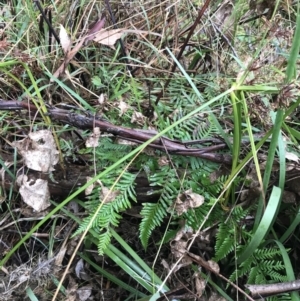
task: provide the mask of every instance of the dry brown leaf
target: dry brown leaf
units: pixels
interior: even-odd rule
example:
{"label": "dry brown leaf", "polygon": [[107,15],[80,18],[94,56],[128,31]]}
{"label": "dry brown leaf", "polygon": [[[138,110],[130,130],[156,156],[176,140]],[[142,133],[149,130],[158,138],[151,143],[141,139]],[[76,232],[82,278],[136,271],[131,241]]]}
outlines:
{"label": "dry brown leaf", "polygon": [[137,143],[132,141],[131,141],[124,139],[118,138],[114,141],[118,144],[125,145],[135,145],[133,146],[137,145]]}
{"label": "dry brown leaf", "polygon": [[59,154],[53,137],[51,131],[45,130],[41,130],[39,131],[30,133],[24,140],[17,141],[12,144],[16,147],[23,158],[25,165],[29,168],[38,171],[45,172],[49,172],[54,170],[54,166],[58,163],[59,158],[58,154]]}
{"label": "dry brown leaf", "polygon": [[68,279],[69,281],[68,286],[65,292],[66,296],[65,300],[68,301],[76,301],[77,297],[76,295],[78,287],[78,285],[73,277],[69,275]]}
{"label": "dry brown leaf", "polygon": [[68,247],[65,246],[61,247],[59,251],[55,257],[55,267],[57,268],[62,266],[64,264],[62,264],[66,254],[67,248]]}
{"label": "dry brown leaf", "polygon": [[2,40],[0,40],[0,50],[3,51],[7,49],[10,44],[7,42],[7,38],[6,37]]}
{"label": "dry brown leaf", "polygon": [[82,258],[80,258],[77,263],[75,267],[75,273],[77,277],[77,278],[81,279],[81,275],[80,277],[81,272],[84,272],[84,263]]}
{"label": "dry brown leaf", "polygon": [[204,197],[198,194],[192,192],[192,189],[190,189],[181,194],[177,197],[174,207],[178,215],[181,215],[186,212],[191,208],[196,208],[201,206],[204,202]]}
{"label": "dry brown leaf", "polygon": [[122,29],[114,29],[112,30],[102,30],[96,34],[93,40],[95,40],[94,41],[107,46],[113,47],[117,40],[121,38],[123,34],[124,33]]}
{"label": "dry brown leaf", "polygon": [[51,204],[49,201],[50,197],[50,194],[47,181],[40,179],[36,179],[35,181],[28,179],[27,175],[20,175],[17,179],[17,183],[21,186],[19,190],[20,193],[24,202],[36,211],[40,212],[44,210],[50,206]]}
{"label": "dry brown leaf", "polygon": [[118,107],[120,110],[119,116],[121,117],[125,112],[126,114],[126,112],[130,107],[128,104],[121,100],[118,106]]}
{"label": "dry brown leaf", "polygon": [[214,272],[218,274],[220,273],[220,268],[217,262],[216,262],[212,260],[208,260],[207,263]]}
{"label": "dry brown leaf", "polygon": [[120,193],[120,191],[119,190],[115,190],[113,191],[108,188],[104,186],[100,180],[96,181],[99,183],[101,187],[100,198],[102,200],[106,203],[109,203],[113,201]]}
{"label": "dry brown leaf", "polygon": [[101,106],[102,105],[107,101],[107,95],[102,93],[99,95],[98,102]]}
{"label": "dry brown leaf", "polygon": [[92,287],[90,286],[84,286],[80,287],[77,291],[77,296],[79,301],[84,301],[88,300],[91,295],[92,291]]}
{"label": "dry brown leaf", "polygon": [[131,118],[131,123],[136,123],[140,125],[144,125],[147,118],[141,113],[139,112],[134,111]]}
{"label": "dry brown leaf", "polygon": [[197,272],[197,273],[194,274],[195,282],[195,286],[197,294],[198,299],[200,297],[201,297],[205,289],[206,285],[206,281],[202,276],[201,278],[201,274]]}
{"label": "dry brown leaf", "polygon": [[286,151],[285,155],[286,159],[287,159],[291,161],[295,161],[293,162],[299,163],[299,157],[294,153]]}
{"label": "dry brown leaf", "polygon": [[167,156],[161,156],[158,160],[158,165],[160,166],[164,166],[169,164],[169,160]]}

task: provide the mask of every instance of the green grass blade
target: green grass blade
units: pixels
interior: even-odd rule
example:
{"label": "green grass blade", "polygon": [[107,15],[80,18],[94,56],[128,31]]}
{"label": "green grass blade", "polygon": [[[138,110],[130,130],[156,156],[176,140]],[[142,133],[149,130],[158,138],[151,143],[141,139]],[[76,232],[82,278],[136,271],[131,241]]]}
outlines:
{"label": "green grass blade", "polygon": [[27,287],[26,290],[27,297],[32,301],[39,301],[39,300],[35,295],[31,288],[29,287]]}
{"label": "green grass blade", "polygon": [[149,280],[142,278],[144,277],[140,275],[127,264],[118,256],[111,250],[111,244],[105,251],[106,255],[108,256],[120,267],[129,275],[136,281],[141,285],[148,291],[151,293],[153,293],[155,289]]}
{"label": "green grass blade", "polygon": [[[264,173],[263,182],[263,189],[265,193],[268,187],[273,164],[276,150],[280,132],[284,116],[284,113],[282,109],[279,109],[276,114],[276,117],[274,122],[274,126],[272,130],[272,136],[270,146],[268,152],[268,156],[266,164],[266,168]],[[259,222],[260,222],[263,211],[265,205],[262,195],[259,200],[258,206],[255,219],[254,228],[255,229],[257,229]]]}
{"label": "green grass blade", "polygon": [[137,290],[131,286],[120,280],[120,279],[113,275],[109,273],[104,269],[103,269],[100,267],[95,263],[87,256],[82,253],[79,253],[80,256],[88,263],[92,266],[101,274],[109,280],[125,290],[129,292],[134,294],[140,298],[146,297],[146,295]]}
{"label": "green grass blade", "polygon": [[[136,262],[141,266],[148,275],[150,275],[152,280],[151,281],[156,284],[161,285],[162,283],[161,279],[157,276],[154,272],[138,255],[119,235],[112,229],[111,231],[112,235],[120,244],[126,251],[129,255],[130,254],[135,261]],[[165,286],[165,289],[168,290],[167,286]]]}
{"label": "green grass blade", "polygon": [[[118,285],[119,285],[130,292],[136,294],[140,297],[144,297],[147,296],[130,287],[111,274],[105,271],[95,263],[91,261],[88,257],[81,253],[79,255],[99,271],[105,277],[113,282]],[[134,271],[131,267],[136,266],[133,261],[129,265],[121,259],[126,257],[123,253],[118,259],[121,264],[120,267],[131,276]],[[81,220],[75,215],[64,208],[60,209],[68,216],[79,224]],[[97,233],[93,229],[89,229],[89,232],[93,235],[92,242],[96,245],[98,244],[97,239]],[[117,259],[115,258],[119,257],[110,250],[109,249],[107,254],[105,250],[105,254],[110,257],[113,256],[112,260],[113,259]],[[149,275],[145,270],[145,272],[140,269],[139,272],[142,275]],[[85,203],[79,200],[75,200],[83,207]],[[158,280],[158,284],[162,281],[157,277],[159,276],[154,275]],[[58,206],[58,204],[52,201],[55,206]],[[134,278],[139,282],[139,277]],[[144,285],[144,281],[139,284]],[[130,260],[126,258],[126,261]],[[113,236],[115,236],[114,234],[113,232]],[[150,269],[151,272],[153,271]],[[152,272],[151,275],[153,276]]]}
{"label": "green grass blade", "polygon": [[234,119],[233,120],[234,124],[233,131],[233,152],[232,156],[233,156],[232,168],[235,169],[238,163],[239,155],[240,155],[241,143],[241,134],[242,130],[241,125],[242,125],[241,116],[241,103],[235,92],[231,92],[231,99],[233,110],[233,115]]}
{"label": "green grass blade", "polygon": [[286,83],[289,83],[292,79],[296,78],[296,66],[298,59],[299,52],[300,46],[300,11],[299,13],[300,7],[300,3],[298,0],[296,27],[292,45],[288,61],[286,72]]}
{"label": "green grass blade", "polygon": [[276,218],[276,213],[280,204],[281,194],[281,189],[278,187],[274,186],[266,209],[264,213],[263,217],[252,238],[250,242],[244,251],[238,259],[237,261],[239,265],[241,263],[251,256],[253,253],[261,243],[268,233]]}
{"label": "green grass blade", "polygon": [[278,185],[281,190],[284,191],[285,182],[286,176],[286,147],[284,139],[282,134],[280,131],[278,139],[278,146],[279,164],[279,183]]}
{"label": "green grass blade", "polygon": [[95,109],[79,95],[71,89],[61,81],[57,78],[52,75],[47,69],[46,71],[47,75],[54,81],[62,88],[66,91],[80,103],[84,108],[89,110],[93,112],[95,111]]}

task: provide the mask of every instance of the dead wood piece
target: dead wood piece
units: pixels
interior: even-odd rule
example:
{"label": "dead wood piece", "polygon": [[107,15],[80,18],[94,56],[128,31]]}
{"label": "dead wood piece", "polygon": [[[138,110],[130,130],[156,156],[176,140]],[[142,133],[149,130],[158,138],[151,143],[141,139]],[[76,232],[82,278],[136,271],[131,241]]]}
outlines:
{"label": "dead wood piece", "polygon": [[246,285],[245,287],[250,291],[253,298],[258,298],[267,297],[279,294],[296,291],[300,291],[300,280],[295,280],[295,281],[279,283],[268,284],[260,285]]}
{"label": "dead wood piece", "polygon": [[[156,131],[133,129],[117,126],[96,116],[91,116],[91,114],[82,115],[71,111],[52,107],[48,109],[48,114],[53,119],[65,124],[69,124],[75,127],[83,129],[89,129],[91,130],[96,127],[99,127],[100,131],[109,133],[121,138],[141,144],[149,140],[158,134]],[[210,146],[199,148],[189,148],[185,142],[170,139],[166,137],[160,137],[148,145],[155,149],[168,152],[170,154],[198,157],[218,163],[221,163],[230,165],[232,161],[231,155],[215,153],[215,151],[223,149],[227,147],[226,144],[221,142],[216,144],[212,141],[212,145]],[[34,106],[24,102],[10,101],[0,100],[0,110],[12,110],[27,109],[36,112],[37,110]],[[203,142],[198,141],[198,145]],[[207,143],[207,138],[205,142]]]}

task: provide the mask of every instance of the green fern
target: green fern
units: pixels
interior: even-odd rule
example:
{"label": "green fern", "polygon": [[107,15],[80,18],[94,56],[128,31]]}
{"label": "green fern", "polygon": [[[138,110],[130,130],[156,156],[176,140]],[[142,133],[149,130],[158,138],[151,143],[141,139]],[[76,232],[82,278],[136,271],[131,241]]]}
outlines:
{"label": "green fern", "polygon": [[109,202],[102,205],[101,210],[97,210],[100,204],[103,199],[99,198],[104,187],[110,187],[118,177],[118,174],[112,174],[103,179],[102,183],[103,187],[98,187],[94,189],[89,201],[85,205],[89,215],[81,222],[80,226],[74,235],[78,235],[86,230],[91,220],[96,213],[98,211],[97,215],[90,227],[98,233],[98,248],[99,254],[102,254],[110,242],[111,235],[110,230],[111,227],[117,227],[122,217],[119,213],[131,207],[131,201],[135,201],[136,197],[134,187],[135,175],[127,172],[125,172],[122,177],[116,185],[114,192],[117,192],[116,196]]}
{"label": "green fern", "polygon": [[[209,115],[204,118],[196,115],[177,126],[168,132],[168,136],[172,139],[176,139],[184,141],[189,141],[197,139],[202,139],[208,137],[212,137],[213,135],[217,135],[219,131],[212,121]],[[179,108],[177,113],[171,118],[166,118],[164,121],[160,122],[161,129],[167,127],[184,116],[188,112],[182,111],[182,108]]]}
{"label": "green fern", "polygon": [[274,260],[274,258],[281,258],[281,253],[279,249],[271,248],[265,248],[263,249],[257,249],[252,256],[240,264],[237,271],[233,272],[229,279],[234,282],[238,278],[247,275],[247,283],[256,284],[262,284],[276,282],[281,282],[286,281],[286,275],[284,275],[285,269],[284,263],[280,260]]}
{"label": "green fern", "polygon": [[97,236],[98,242],[98,251],[99,255],[103,255],[104,250],[107,248],[111,240],[111,235],[110,228],[105,228],[107,229],[103,229],[103,233],[99,234],[98,238]]}
{"label": "green fern", "polygon": [[110,138],[108,137],[101,137],[100,141],[99,142],[99,146],[94,149],[95,148],[89,148],[83,149],[79,152],[82,154],[90,154],[93,159],[94,155],[97,159],[98,157],[97,164],[97,168],[104,168],[108,166],[122,158],[132,150],[132,148],[130,145],[113,143],[115,142]]}
{"label": "green fern", "polygon": [[235,239],[234,230],[229,224],[221,223],[219,226],[217,236],[216,234],[217,241],[216,239],[215,250],[215,256],[214,261],[218,261],[225,257],[231,252],[234,250],[235,243]]}
{"label": "green fern", "polygon": [[166,217],[168,212],[166,212],[176,198],[178,194],[180,185],[177,178],[174,170],[167,166],[164,166],[159,173],[157,173],[149,178],[151,185],[160,187],[161,183],[166,183],[162,190],[161,195],[157,203],[144,203],[143,208],[141,212],[142,218],[139,229],[140,233],[140,237],[142,244],[145,249],[147,248],[149,238],[155,228],[160,226],[163,221],[164,217]]}
{"label": "green fern", "polygon": [[164,218],[167,214],[165,209],[164,209],[162,204],[160,203],[152,204],[154,203],[147,203],[143,204],[143,209],[142,209],[140,214],[141,214],[143,218],[140,224],[140,236],[141,242],[144,248],[146,249],[147,247],[149,238],[155,228],[160,226]]}

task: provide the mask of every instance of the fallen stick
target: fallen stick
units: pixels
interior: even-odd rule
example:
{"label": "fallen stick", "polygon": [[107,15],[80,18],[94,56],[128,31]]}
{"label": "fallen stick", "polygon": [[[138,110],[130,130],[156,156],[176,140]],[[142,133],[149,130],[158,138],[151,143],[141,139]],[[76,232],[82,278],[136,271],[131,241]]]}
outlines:
{"label": "fallen stick", "polygon": [[[132,129],[114,125],[108,121],[104,120],[99,117],[88,114],[82,114],[69,110],[62,109],[54,107],[48,107],[48,114],[52,119],[65,124],[69,124],[80,129],[92,129],[95,127],[99,127],[100,131],[109,133],[120,138],[135,142],[141,144],[147,141],[159,133],[155,131],[149,130]],[[225,143],[220,139],[211,138],[211,142],[215,144],[210,146],[199,148],[191,148],[186,146],[194,144],[208,143],[208,139],[194,141],[184,142],[176,140],[173,140],[163,136],[148,145],[155,149],[167,152],[170,154],[198,157],[218,163],[231,164],[232,160],[231,156],[226,154],[215,153],[215,151],[223,149],[227,147]],[[0,110],[28,110],[33,113],[37,112],[37,108],[33,105],[27,102],[17,101],[9,101],[0,99]]]}

